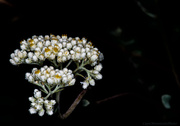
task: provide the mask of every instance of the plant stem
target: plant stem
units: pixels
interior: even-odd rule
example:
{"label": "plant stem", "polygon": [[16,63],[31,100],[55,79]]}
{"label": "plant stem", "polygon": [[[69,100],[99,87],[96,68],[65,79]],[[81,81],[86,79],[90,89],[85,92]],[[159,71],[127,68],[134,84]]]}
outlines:
{"label": "plant stem", "polygon": [[[73,111],[79,103],[85,94],[86,94],[87,90],[85,88],[77,97],[75,100],[66,112],[66,114],[65,112],[62,116],[60,112],[59,113],[60,118],[62,119],[66,119]],[[58,102],[60,101],[59,99]]]}
{"label": "plant stem", "polygon": [[84,63],[84,59],[79,67],[79,63],[76,63],[77,67],[73,72],[74,74],[76,72],[83,67],[89,63],[89,60]]}
{"label": "plant stem", "polygon": [[58,113],[61,119],[62,116],[60,112],[60,97],[61,91],[60,91],[56,93],[56,96],[57,106],[58,104],[57,109]]}
{"label": "plant stem", "polygon": [[50,60],[48,61],[52,62],[55,67],[58,68],[59,66],[56,62],[55,58],[54,60]]}
{"label": "plant stem", "polygon": [[65,68],[66,68],[71,64],[73,60],[70,60],[68,64],[67,64]]}

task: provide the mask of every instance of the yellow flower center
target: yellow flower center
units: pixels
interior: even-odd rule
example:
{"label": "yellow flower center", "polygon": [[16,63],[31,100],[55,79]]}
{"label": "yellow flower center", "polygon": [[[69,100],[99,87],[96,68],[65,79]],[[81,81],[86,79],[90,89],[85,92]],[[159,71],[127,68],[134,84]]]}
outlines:
{"label": "yellow flower center", "polygon": [[58,73],[56,76],[55,74],[55,78],[59,79],[63,76],[59,76]]}
{"label": "yellow flower center", "polygon": [[34,41],[35,40],[31,39],[30,38],[29,43],[33,43]]}
{"label": "yellow flower center", "polygon": [[34,74],[39,74],[40,72],[40,70],[38,70],[34,72],[36,73]]}
{"label": "yellow flower center", "polygon": [[51,49],[47,48],[46,47],[45,52],[49,52],[50,50]]}
{"label": "yellow flower center", "polygon": [[34,46],[33,42],[32,44],[31,42],[30,47]]}
{"label": "yellow flower center", "polygon": [[54,52],[58,52],[58,48],[54,47]]}
{"label": "yellow flower center", "polygon": [[49,74],[48,70],[46,70],[46,74]]}

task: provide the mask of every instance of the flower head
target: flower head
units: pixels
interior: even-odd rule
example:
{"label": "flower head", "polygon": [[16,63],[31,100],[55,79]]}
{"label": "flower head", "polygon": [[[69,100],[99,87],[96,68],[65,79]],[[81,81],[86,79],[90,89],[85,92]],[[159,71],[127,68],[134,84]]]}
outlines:
{"label": "flower head", "polygon": [[42,84],[47,83],[49,85],[59,85],[63,87],[70,86],[74,85],[76,80],[74,77],[74,75],[71,70],[69,70],[66,68],[62,69],[64,70],[60,70],[56,69],[55,71],[54,67],[50,66],[51,67],[45,66],[39,69],[35,68],[32,71],[32,73],[26,73],[25,77],[28,81],[32,83],[44,85]]}
{"label": "flower head", "polygon": [[53,107],[56,103],[55,100],[44,100],[41,96],[41,91],[40,91],[37,89],[35,89],[34,92],[34,97],[29,97],[29,101],[31,102],[31,106],[29,110],[30,114],[36,114],[38,111],[38,115],[41,116],[43,116],[45,112],[44,108],[42,107],[45,106],[46,112],[48,115],[52,115],[53,113]]}
{"label": "flower head", "polygon": [[51,60],[57,60],[58,63],[62,63],[65,62],[69,60],[78,61],[84,59],[92,61],[90,62],[93,66],[96,65],[96,61],[100,61],[104,58],[103,57],[102,53],[96,48],[94,48],[91,41],[87,42],[87,39],[83,38],[81,39],[78,37],[73,38],[62,35],[61,38],[58,34],[57,36],[53,35],[37,36],[33,35],[32,38],[29,38],[20,42],[20,46],[21,50],[18,49],[14,51],[15,52],[11,54],[10,64],[11,63],[14,65],[25,63],[29,64],[34,63],[38,63],[42,62],[46,59]]}
{"label": "flower head", "polygon": [[[79,83],[83,84],[81,88],[86,89],[90,86],[95,86],[95,80],[100,80],[104,76],[100,73],[103,67],[101,63],[100,63],[104,58],[103,54],[95,47],[91,41],[87,41],[87,39],[83,37],[82,39],[78,37],[73,38],[69,37],[65,34],[61,36],[57,35],[58,36],[52,35],[48,35],[42,36],[43,35],[37,36],[35,35],[28,39],[20,42],[20,49],[16,49],[10,56],[10,63],[14,65],[26,64],[30,64],[37,65],[41,66],[48,61],[53,65],[49,66],[45,65],[40,68],[33,68],[31,73],[25,73],[25,79],[29,82],[41,88],[41,90],[35,89],[34,92],[34,96],[28,98],[31,103],[31,106],[29,110],[30,114],[34,114],[38,113],[39,116],[43,116],[45,112],[49,115],[52,115],[54,112],[54,106],[57,102],[54,100],[48,100],[49,97],[58,92],[64,89],[65,87],[74,85],[76,81],[76,77],[79,76],[85,80]],[[44,92],[47,95],[44,97],[42,97],[41,91]],[[74,65],[77,68],[73,69]],[[88,65],[88,67],[85,66]]]}

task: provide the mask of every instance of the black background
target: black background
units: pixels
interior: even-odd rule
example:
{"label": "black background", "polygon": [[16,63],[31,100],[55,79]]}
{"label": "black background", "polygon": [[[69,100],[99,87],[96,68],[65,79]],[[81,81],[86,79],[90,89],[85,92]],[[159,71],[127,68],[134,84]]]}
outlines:
{"label": "black background", "polygon": [[[95,1],[57,1],[53,0],[49,1],[31,0],[11,0],[0,3],[0,32],[1,44],[0,48],[1,54],[1,87],[0,104],[2,105],[0,115],[0,121],[7,122],[35,122],[44,123],[48,122],[60,124],[72,122],[75,124],[102,124],[106,123],[117,124],[133,124],[144,125],[149,122],[174,122],[178,124],[178,120],[180,116],[179,101],[180,96],[179,87],[171,70],[171,64],[168,57],[166,44],[170,51],[178,77],[180,72],[179,63],[179,32],[180,28],[179,19],[179,8],[177,2],[173,1],[156,0],[143,2],[142,3],[147,10],[159,16],[156,18],[152,18],[145,14],[137,4],[137,1],[131,0],[124,0],[115,2],[111,1],[105,1],[101,2]],[[29,105],[28,97],[32,96],[35,86],[27,82],[24,78],[26,72],[30,72],[34,66],[28,65],[13,66],[9,62],[10,55],[15,49],[19,48],[19,42],[34,35],[45,35],[51,33],[57,35],[67,34],[70,37],[74,37],[79,36],[80,38],[85,37],[89,40],[104,54],[103,69],[102,71],[103,79],[96,82],[96,86],[89,89],[84,98],[90,101],[90,105],[83,108],[81,103],[67,120],[60,120],[57,115],[40,117],[37,115],[30,115],[28,111]],[[67,109],[81,90],[81,86],[77,84],[77,86],[68,88],[62,92],[62,105],[63,113]],[[170,110],[165,109],[161,101],[162,94],[170,94],[172,97]],[[122,41],[129,41],[133,39],[136,43],[129,48],[121,44]],[[127,95],[120,96],[98,104],[98,101],[114,96],[119,95],[127,92]],[[120,37],[114,36],[111,33],[117,29],[118,27],[122,29],[122,33]],[[142,51],[142,55],[138,56],[132,54],[133,49]],[[148,89],[154,84],[156,88],[152,91]],[[134,65],[138,64],[138,68]]]}

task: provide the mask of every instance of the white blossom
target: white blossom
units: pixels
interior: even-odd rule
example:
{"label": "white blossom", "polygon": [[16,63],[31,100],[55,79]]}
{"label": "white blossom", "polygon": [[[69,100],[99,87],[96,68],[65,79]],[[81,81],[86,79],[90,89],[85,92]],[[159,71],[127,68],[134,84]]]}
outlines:
{"label": "white blossom", "polygon": [[100,74],[95,75],[95,79],[99,80],[102,79],[102,74],[98,73]]}
{"label": "white blossom", "polygon": [[98,56],[96,55],[92,55],[91,60],[93,62],[97,60]]}
{"label": "white blossom", "polygon": [[[15,49],[13,53],[10,56],[9,62],[13,65],[28,64],[38,65],[42,65],[48,61],[53,65],[51,66],[44,66],[40,68],[33,68],[31,73],[27,72],[25,75],[25,79],[29,82],[41,88],[41,91],[37,89],[34,90],[34,96],[28,98],[31,103],[29,110],[30,114],[36,114],[36,112],[39,116],[43,116],[46,112],[49,115],[53,115],[54,111],[54,106],[57,102],[54,100],[48,100],[49,96],[51,96],[55,93],[62,90],[66,87],[75,85],[76,79],[79,76],[83,78],[84,80],[80,82],[82,85],[82,89],[86,89],[90,86],[95,86],[95,80],[100,80],[104,76],[100,73],[103,67],[100,62],[104,59],[103,53],[100,52],[97,47],[94,47],[93,43],[85,38],[80,39],[79,37],[71,38],[73,37],[68,37],[65,34],[61,36],[57,35],[57,36],[51,34],[43,36],[41,35],[38,36],[34,35],[30,38],[27,39],[20,42],[20,49]],[[46,94],[45,98],[41,92],[42,91]],[[77,67],[73,69],[73,66]]]}
{"label": "white blossom", "polygon": [[50,66],[51,67],[45,66],[39,69],[35,68],[33,68],[32,73],[27,73],[26,72],[25,77],[29,82],[37,84],[36,83],[43,85],[41,84],[46,83],[49,85],[55,85],[57,84],[63,86],[61,87],[65,86],[69,86],[74,85],[75,80],[74,76],[72,72],[72,70],[70,70],[66,68],[65,68],[62,70],[57,70],[59,69],[54,70],[54,67]]}
{"label": "white blossom", "polygon": [[48,115],[52,115],[53,113],[53,107],[56,103],[56,101],[54,100],[44,100],[41,96],[41,91],[40,91],[37,89],[35,89],[34,92],[34,97],[29,97],[29,101],[31,102],[31,106],[29,110],[30,114],[36,114],[38,111],[38,115],[40,116],[43,116],[45,112],[44,107],[43,109],[43,104],[46,110],[46,112]]}
{"label": "white blossom", "polygon": [[97,65],[93,68],[96,70],[100,72],[101,71],[103,67],[101,63]]}
{"label": "white blossom", "polygon": [[95,86],[95,82],[94,79],[90,79],[89,82],[90,85]]}
{"label": "white blossom", "polygon": [[80,82],[83,86],[82,85],[83,89],[87,89],[87,88],[89,85],[90,84],[86,81],[82,82]]}
{"label": "white blossom", "polygon": [[57,36],[53,35],[46,35],[43,37],[42,35],[38,36],[35,35],[31,37],[33,38],[29,38],[20,42],[20,48],[23,50],[16,49],[11,55],[11,59],[9,60],[11,64],[16,65],[24,63],[30,64],[33,63],[40,63],[41,61],[45,61],[45,59],[53,60],[57,59],[58,64],[59,63],[63,63],[67,61],[67,60],[71,60],[78,61],[83,59],[87,59],[91,61],[90,63],[93,66],[97,64],[96,61],[100,60],[101,62],[103,55],[95,46],[94,48],[91,41],[87,42],[87,39],[83,38],[81,39],[78,37],[73,38],[69,37],[68,39],[67,35],[62,35],[62,39],[58,34]]}
{"label": "white blossom", "polygon": [[34,114],[38,112],[37,111],[35,108],[31,107],[29,110],[30,114]]}

